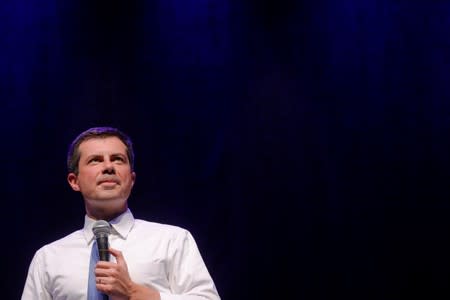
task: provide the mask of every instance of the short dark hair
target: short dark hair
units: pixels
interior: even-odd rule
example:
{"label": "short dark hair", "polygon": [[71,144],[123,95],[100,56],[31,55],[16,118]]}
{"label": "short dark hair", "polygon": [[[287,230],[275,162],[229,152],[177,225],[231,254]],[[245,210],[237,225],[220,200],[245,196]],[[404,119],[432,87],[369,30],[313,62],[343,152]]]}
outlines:
{"label": "short dark hair", "polygon": [[120,139],[125,145],[128,158],[131,168],[131,170],[134,170],[134,154],[132,142],[129,136],[124,133],[117,128],[109,127],[93,127],[79,134],[71,144],[68,151],[67,158],[67,162],[68,172],[78,174],[78,168],[80,157],[79,147],[81,143],[87,140],[95,138],[99,138],[116,137]]}

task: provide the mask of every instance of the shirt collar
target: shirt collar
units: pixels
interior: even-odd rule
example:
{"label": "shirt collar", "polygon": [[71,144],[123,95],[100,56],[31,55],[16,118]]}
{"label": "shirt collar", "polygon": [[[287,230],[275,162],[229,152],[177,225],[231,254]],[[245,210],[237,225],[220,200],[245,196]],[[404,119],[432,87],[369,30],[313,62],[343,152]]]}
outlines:
{"label": "shirt collar", "polygon": [[[128,208],[126,211],[114,219],[109,222],[112,228],[111,233],[117,235],[122,239],[126,239],[134,224],[134,217]],[[93,225],[96,220],[93,219],[85,215],[83,233],[86,240],[87,244],[89,244],[94,240],[94,235],[92,229]]]}

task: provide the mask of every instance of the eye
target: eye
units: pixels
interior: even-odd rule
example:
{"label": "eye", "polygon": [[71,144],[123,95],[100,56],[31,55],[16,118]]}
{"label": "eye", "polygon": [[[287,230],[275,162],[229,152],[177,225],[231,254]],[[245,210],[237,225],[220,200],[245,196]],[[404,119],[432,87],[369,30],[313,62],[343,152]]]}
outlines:
{"label": "eye", "polygon": [[125,159],[123,157],[119,156],[115,156],[112,160],[114,161],[125,162]]}
{"label": "eye", "polygon": [[93,157],[95,158],[92,158],[87,162],[90,163],[100,162],[100,159],[97,157]]}

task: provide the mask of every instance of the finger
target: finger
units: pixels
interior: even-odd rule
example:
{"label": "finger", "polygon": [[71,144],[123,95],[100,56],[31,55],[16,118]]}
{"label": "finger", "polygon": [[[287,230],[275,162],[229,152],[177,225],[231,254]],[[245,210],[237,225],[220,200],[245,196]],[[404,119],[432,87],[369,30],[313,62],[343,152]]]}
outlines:
{"label": "finger", "polygon": [[107,277],[97,277],[96,282],[97,285],[103,285],[107,284]]}
{"label": "finger", "polygon": [[110,269],[102,268],[96,268],[94,272],[95,276],[98,278],[102,277],[106,277],[110,276]]}
{"label": "finger", "polygon": [[122,252],[113,248],[109,248],[109,252],[115,257],[116,261],[118,264],[122,264],[125,263],[125,262]]}
{"label": "finger", "polygon": [[94,270],[95,275],[98,276],[110,276],[113,271],[117,268],[118,265],[116,263],[108,262],[98,262]]}

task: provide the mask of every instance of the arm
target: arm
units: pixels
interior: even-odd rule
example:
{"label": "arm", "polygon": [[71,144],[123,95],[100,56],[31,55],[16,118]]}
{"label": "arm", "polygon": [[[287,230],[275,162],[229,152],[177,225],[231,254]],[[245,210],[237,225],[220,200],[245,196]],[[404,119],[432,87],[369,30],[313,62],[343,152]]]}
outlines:
{"label": "arm", "polygon": [[110,300],[160,300],[160,294],[156,289],[137,284],[131,280],[125,260],[121,251],[110,248],[109,251],[116,259],[116,263],[112,262],[98,261],[95,272],[96,278],[96,286],[98,290],[110,296]]}
{"label": "arm", "polygon": [[127,265],[121,252],[110,248],[110,252],[116,259],[116,263],[102,261],[98,262],[95,273],[97,278],[97,289],[109,295],[112,300],[120,300],[124,299],[139,300],[220,300],[219,296],[194,240],[190,233],[185,230],[175,236],[168,250],[168,261],[170,262],[168,272],[168,278],[172,293],[161,293],[153,288],[137,284],[132,281],[129,275]]}
{"label": "arm", "polygon": [[51,300],[52,296],[47,291],[41,266],[42,262],[41,251],[38,251],[34,256],[31,263],[29,267],[28,273],[24,288],[21,299],[24,300]]}
{"label": "arm", "polygon": [[183,230],[176,234],[172,245],[169,249],[169,261],[171,261],[169,268],[169,281],[173,294],[165,294],[161,293],[161,300],[219,300],[220,298],[213,281],[202,258],[196,243],[189,231]]}

